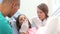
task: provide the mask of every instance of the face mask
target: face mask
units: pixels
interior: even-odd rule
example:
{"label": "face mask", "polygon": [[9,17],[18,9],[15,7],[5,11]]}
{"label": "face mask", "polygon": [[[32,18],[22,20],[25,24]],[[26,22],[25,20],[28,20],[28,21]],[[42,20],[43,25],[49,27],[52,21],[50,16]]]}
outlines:
{"label": "face mask", "polygon": [[22,25],[20,31],[21,32],[27,33],[26,32],[29,27],[28,22],[28,21],[25,20]]}

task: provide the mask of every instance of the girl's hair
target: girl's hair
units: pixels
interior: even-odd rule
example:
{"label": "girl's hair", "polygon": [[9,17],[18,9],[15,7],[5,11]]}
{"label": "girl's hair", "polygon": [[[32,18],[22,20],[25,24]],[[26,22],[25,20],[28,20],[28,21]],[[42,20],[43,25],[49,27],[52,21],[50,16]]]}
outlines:
{"label": "girl's hair", "polygon": [[[19,15],[17,19],[16,20],[17,30],[19,31],[20,28],[21,30],[21,25],[19,23],[19,17],[22,15],[25,15],[23,14]],[[28,19],[28,24],[30,29],[31,27],[31,25]]]}
{"label": "girl's hair", "polygon": [[37,6],[37,7],[43,11],[45,14],[47,18],[48,16],[48,6],[46,4],[42,3],[41,4]]}

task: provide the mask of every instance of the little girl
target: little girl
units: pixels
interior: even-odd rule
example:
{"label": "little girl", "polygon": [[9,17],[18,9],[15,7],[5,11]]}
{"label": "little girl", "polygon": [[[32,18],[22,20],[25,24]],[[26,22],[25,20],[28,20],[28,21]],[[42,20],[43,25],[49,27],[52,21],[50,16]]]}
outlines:
{"label": "little girl", "polygon": [[32,27],[31,26],[31,25],[29,21],[25,15],[24,14],[20,14],[22,15],[19,15],[16,21],[17,27],[18,30],[20,34],[26,34],[27,30]]}

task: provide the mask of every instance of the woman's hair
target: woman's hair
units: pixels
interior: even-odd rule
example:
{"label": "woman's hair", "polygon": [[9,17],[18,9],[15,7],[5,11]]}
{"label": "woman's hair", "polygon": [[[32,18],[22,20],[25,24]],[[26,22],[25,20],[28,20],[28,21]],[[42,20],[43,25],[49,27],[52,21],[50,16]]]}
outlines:
{"label": "woman's hair", "polygon": [[45,13],[47,19],[48,15],[48,6],[46,4],[42,3],[41,4],[37,6],[37,7]]}
{"label": "woman's hair", "polygon": [[[21,15],[25,15],[23,14],[22,14],[18,16],[16,20],[16,23],[18,31],[19,31],[20,28],[21,30],[21,25],[19,23],[19,18]],[[28,19],[28,24],[30,29],[31,27],[31,25]]]}

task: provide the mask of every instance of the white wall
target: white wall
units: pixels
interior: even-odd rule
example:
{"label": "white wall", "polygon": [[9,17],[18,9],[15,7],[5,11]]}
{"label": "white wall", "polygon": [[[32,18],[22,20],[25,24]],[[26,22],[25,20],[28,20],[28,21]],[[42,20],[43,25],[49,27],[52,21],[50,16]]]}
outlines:
{"label": "white wall", "polygon": [[[37,16],[37,13],[36,13],[36,7],[37,7],[37,5],[41,4],[41,3],[46,3],[48,5],[48,8],[49,8],[49,14],[48,14],[49,16],[52,15],[52,13],[54,13],[54,10],[56,10],[54,7],[56,7],[55,5],[57,5],[57,4],[59,5],[58,3],[56,3],[57,0],[21,0],[21,6],[19,11],[20,11],[20,13],[25,14],[30,19]],[[56,4],[55,4],[56,3]]]}
{"label": "white wall", "polygon": [[43,2],[47,4],[47,0],[21,0],[21,2],[20,13],[24,14],[30,19],[37,16],[36,10],[37,6],[38,5]]}

